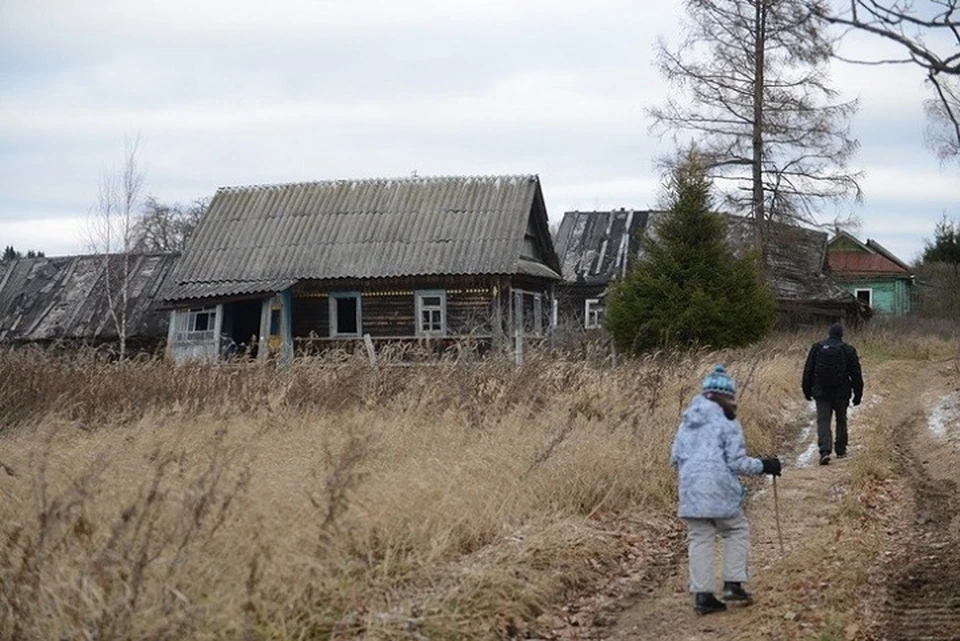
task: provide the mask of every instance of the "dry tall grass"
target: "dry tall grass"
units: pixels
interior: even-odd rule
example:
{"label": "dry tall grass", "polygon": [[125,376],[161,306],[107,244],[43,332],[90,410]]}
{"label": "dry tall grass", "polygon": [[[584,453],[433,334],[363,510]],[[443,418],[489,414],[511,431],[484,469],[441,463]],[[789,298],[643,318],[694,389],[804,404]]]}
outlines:
{"label": "dry tall grass", "polygon": [[[618,561],[617,539],[603,527],[600,515],[639,514],[669,518],[674,509],[675,477],[666,461],[679,413],[714,362],[726,362],[742,387],[741,414],[753,454],[777,452],[799,400],[799,370],[814,335],[793,333],[738,352],[657,355],[616,365],[533,354],[518,369],[507,358],[372,370],[362,359],[301,360],[287,370],[251,365],[176,367],[157,361],[115,364],[90,355],[60,356],[37,350],[0,351],[0,627],[10,639],[139,639],[502,638],[575,590],[586,589]],[[923,359],[950,349],[942,342],[917,339],[926,348],[903,347]],[[887,336],[864,337],[865,345],[889,348]]]}

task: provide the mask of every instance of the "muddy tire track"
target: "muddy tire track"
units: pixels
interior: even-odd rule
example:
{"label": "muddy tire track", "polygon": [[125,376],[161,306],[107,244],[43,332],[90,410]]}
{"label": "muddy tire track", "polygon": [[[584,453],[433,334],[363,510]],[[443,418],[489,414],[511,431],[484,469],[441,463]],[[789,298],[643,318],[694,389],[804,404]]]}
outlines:
{"label": "muddy tire track", "polygon": [[[909,479],[914,492],[915,510],[912,533],[901,569],[891,579],[888,588],[884,639],[892,641],[960,641],[960,528],[958,488],[956,480],[929,473],[920,448],[904,444],[899,447],[904,476]],[[959,469],[960,453],[955,452],[950,464],[940,461],[939,469]]]}

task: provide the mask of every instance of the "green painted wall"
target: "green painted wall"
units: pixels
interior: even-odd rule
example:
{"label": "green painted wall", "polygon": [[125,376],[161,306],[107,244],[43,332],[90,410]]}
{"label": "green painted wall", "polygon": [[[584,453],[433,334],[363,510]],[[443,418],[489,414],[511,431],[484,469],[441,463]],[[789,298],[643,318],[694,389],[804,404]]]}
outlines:
{"label": "green painted wall", "polygon": [[907,279],[864,279],[853,281],[843,281],[843,285],[850,293],[855,294],[858,289],[872,289],[872,308],[875,314],[885,315],[902,316],[910,313],[910,293],[911,281]]}

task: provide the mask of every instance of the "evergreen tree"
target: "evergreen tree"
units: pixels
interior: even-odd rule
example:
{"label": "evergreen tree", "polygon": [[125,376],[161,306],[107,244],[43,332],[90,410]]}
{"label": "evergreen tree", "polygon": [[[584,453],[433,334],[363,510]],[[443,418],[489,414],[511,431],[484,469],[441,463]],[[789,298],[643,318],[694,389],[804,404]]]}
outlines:
{"label": "evergreen tree", "polygon": [[25,257],[28,258],[36,258],[45,256],[44,252],[35,250],[28,250],[25,256],[19,251],[15,249],[12,245],[7,245],[4,250],[0,260],[7,261]]}
{"label": "evergreen tree", "polygon": [[607,299],[605,324],[620,351],[636,353],[661,347],[707,345],[717,348],[745,345],[760,339],[771,329],[776,306],[772,294],[762,281],[754,254],[736,257],[726,240],[726,221],[712,210],[711,184],[706,168],[694,151],[690,152],[674,170],[668,184],[670,204],[669,210],[642,243],[643,254],[623,280],[612,287]]}
{"label": "evergreen tree", "polygon": [[940,222],[936,225],[934,241],[925,243],[925,247],[922,259],[924,263],[947,263],[960,266],[960,220],[951,223],[944,214]]}
{"label": "evergreen tree", "polygon": [[922,259],[916,267],[916,274],[921,285],[916,310],[918,314],[931,317],[954,319],[960,318],[960,288],[956,287],[960,279],[960,220],[951,222],[945,215],[936,226],[933,241],[926,241]]}

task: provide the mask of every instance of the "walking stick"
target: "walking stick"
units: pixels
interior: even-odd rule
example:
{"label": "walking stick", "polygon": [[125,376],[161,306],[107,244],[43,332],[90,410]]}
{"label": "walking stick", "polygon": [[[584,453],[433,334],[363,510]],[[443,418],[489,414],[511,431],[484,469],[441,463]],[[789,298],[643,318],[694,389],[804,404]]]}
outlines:
{"label": "walking stick", "polygon": [[780,515],[778,494],[777,487],[777,477],[773,475],[773,491],[775,506],[775,519],[777,531],[779,546],[781,555],[784,555],[784,548],[782,532],[780,520]]}

